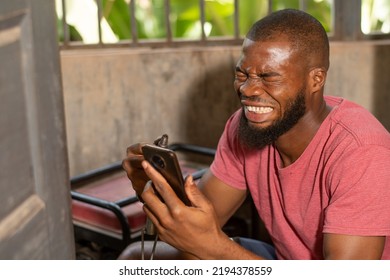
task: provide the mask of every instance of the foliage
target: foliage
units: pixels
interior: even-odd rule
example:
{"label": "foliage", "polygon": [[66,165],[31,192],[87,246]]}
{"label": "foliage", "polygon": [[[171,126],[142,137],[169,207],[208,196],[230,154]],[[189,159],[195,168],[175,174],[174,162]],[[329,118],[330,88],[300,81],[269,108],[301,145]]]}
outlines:
{"label": "foliage", "polygon": [[[68,31],[69,33],[69,37],[71,41],[82,41],[82,37],[75,27],[72,25],[67,24]],[[59,41],[64,41],[64,39],[63,22],[58,17],[57,19],[57,26],[58,34]]]}
{"label": "foliage", "polygon": [[128,4],[123,0],[102,0],[103,8],[103,16],[109,24],[112,30],[117,36],[120,39],[125,39],[130,38],[131,31],[130,30],[130,17]]}

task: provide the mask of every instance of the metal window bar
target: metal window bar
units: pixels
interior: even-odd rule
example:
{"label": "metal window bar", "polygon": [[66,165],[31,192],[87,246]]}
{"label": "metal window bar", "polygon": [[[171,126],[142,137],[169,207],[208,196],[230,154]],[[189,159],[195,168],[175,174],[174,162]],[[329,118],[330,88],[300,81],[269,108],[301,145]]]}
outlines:
{"label": "metal window bar", "polygon": [[[234,33],[232,38],[207,38],[205,31],[206,15],[205,0],[199,0],[199,5],[201,29],[201,38],[198,40],[190,40],[174,39],[173,37],[170,19],[171,9],[171,0],[164,0],[164,8],[166,28],[166,36],[165,40],[140,40],[137,29],[136,10],[136,0],[130,0],[128,5],[130,18],[129,26],[130,25],[131,38],[130,42],[120,41],[116,43],[105,43],[102,39],[102,33],[101,20],[103,13],[102,0],[96,0],[97,5],[98,31],[98,43],[90,45],[78,42],[71,42],[70,37],[70,32],[66,18],[67,13],[66,4],[66,0],[61,1],[63,13],[62,24],[64,40],[60,48],[70,48],[98,46],[99,47],[133,47],[137,46],[154,47],[161,47],[187,45],[240,45],[243,39],[240,35],[240,28],[239,23],[240,19],[239,0],[234,0],[234,13],[233,17],[234,25]],[[331,40],[349,40],[378,39],[389,38],[390,34],[374,34],[363,35],[360,29],[360,11],[361,1],[346,1],[334,0],[333,4],[332,13],[333,23],[332,32],[329,36]],[[299,0],[299,8],[304,11],[307,10],[308,0]],[[268,14],[273,11],[274,0],[268,0]]]}
{"label": "metal window bar", "polygon": [[98,3],[97,4],[97,13],[98,31],[98,44],[101,45],[103,44],[102,38],[102,34],[101,21],[103,15],[102,10],[102,1],[100,0],[98,0],[94,2]]}
{"label": "metal window bar", "polygon": [[272,13],[273,9],[272,6],[273,8],[273,0],[268,0],[268,14]]}
{"label": "metal window bar", "polygon": [[240,37],[239,27],[239,7],[238,0],[234,0],[234,37],[237,41]]}
{"label": "metal window bar", "polygon": [[97,44],[101,45],[103,44],[102,35],[102,27],[100,23],[100,19],[103,17],[102,8],[102,1],[100,0],[96,0],[97,12],[97,17],[98,29],[98,33],[99,43]]}
{"label": "metal window bar", "polygon": [[164,1],[165,9],[165,17],[166,33],[167,41],[168,43],[172,42],[172,31],[170,21],[170,0],[166,0]]}
{"label": "metal window bar", "polygon": [[135,46],[138,42],[138,35],[136,18],[135,13],[135,0],[131,0],[129,4],[130,22],[131,28],[131,32],[132,42]]}
{"label": "metal window bar", "polygon": [[64,40],[64,45],[67,46],[69,44],[70,40],[70,34],[66,19],[66,7],[65,0],[63,0],[61,1],[62,9],[62,14],[63,12],[62,20],[62,24]]}
{"label": "metal window bar", "polygon": [[303,11],[306,11],[307,9],[307,0],[299,0],[299,9]]}
{"label": "metal window bar", "polygon": [[204,0],[200,0],[199,2],[200,12],[201,30],[201,41],[206,41],[206,36],[204,28],[206,20],[205,19],[205,2]]}

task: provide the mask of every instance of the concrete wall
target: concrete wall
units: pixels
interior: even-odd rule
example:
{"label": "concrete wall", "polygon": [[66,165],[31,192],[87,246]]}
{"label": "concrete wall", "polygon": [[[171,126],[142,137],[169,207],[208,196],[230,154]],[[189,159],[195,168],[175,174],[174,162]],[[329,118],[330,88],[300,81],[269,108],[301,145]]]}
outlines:
{"label": "concrete wall", "polygon": [[[164,133],[168,133],[171,142],[182,142],[215,147],[227,117],[240,106],[233,90],[234,67],[240,52],[240,47],[208,47],[152,50],[142,49],[65,50],[61,52],[69,156],[71,175],[75,175],[100,166],[120,160],[125,156],[126,146],[141,141],[150,141]],[[386,109],[389,103],[390,42],[376,43],[331,43],[331,67],[326,88],[326,93],[346,97],[364,106],[373,112],[389,130],[390,126],[390,110]]]}
{"label": "concrete wall", "polygon": [[390,41],[378,41],[376,42],[363,42],[359,43],[345,42],[335,42],[331,44],[331,66],[328,75],[328,80],[326,88],[326,93],[345,97],[369,109],[383,124],[390,131]]}

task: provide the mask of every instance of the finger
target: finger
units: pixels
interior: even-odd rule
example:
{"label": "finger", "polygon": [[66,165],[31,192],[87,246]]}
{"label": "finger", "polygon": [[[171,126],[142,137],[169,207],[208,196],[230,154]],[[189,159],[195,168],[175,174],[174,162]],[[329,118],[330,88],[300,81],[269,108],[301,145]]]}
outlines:
{"label": "finger", "polygon": [[128,157],[123,160],[122,163],[123,168],[126,170],[133,168],[139,169],[143,169],[141,163],[144,159],[144,156],[141,154],[129,154]]}
{"label": "finger", "polygon": [[132,158],[127,158],[122,161],[122,167],[127,173],[132,172],[135,170],[143,170],[141,163],[143,159],[144,160],[143,156],[136,156],[138,157],[133,156]]}
{"label": "finger", "polygon": [[138,161],[138,163],[134,161],[135,162],[130,162],[128,161],[130,160],[126,159],[122,161],[122,167],[126,172],[128,177],[131,181],[139,179],[142,179],[143,181],[143,185],[145,185],[145,184],[148,179],[148,178],[143,168],[141,163],[143,159]]}
{"label": "finger", "polygon": [[146,183],[149,179],[145,173],[142,167],[141,163],[144,159],[142,152],[143,143],[138,143],[128,147],[126,152],[128,157],[122,161],[122,167],[126,172],[127,176],[130,180],[135,191],[140,196]]}
{"label": "finger", "polygon": [[148,181],[142,193],[142,198],[144,201],[144,210],[146,209],[153,214],[154,218],[155,219],[159,220],[161,217],[165,217],[169,215],[169,210],[168,212],[167,207],[160,199],[152,186],[152,181]]}
{"label": "finger", "polygon": [[140,196],[146,183],[149,179],[143,169],[144,168],[135,168],[130,165],[127,160],[122,161],[122,166],[125,171],[127,176],[131,182],[132,187],[136,192],[139,196]]}
{"label": "finger", "polygon": [[167,219],[166,218],[166,216],[162,217],[158,215],[155,215],[147,205],[145,205],[144,204],[143,209],[146,214],[148,218],[153,224],[156,228],[160,239],[162,238],[165,231],[166,230],[161,220],[163,218]]}
{"label": "finger", "polygon": [[144,156],[142,155],[133,155],[127,159],[127,161],[130,167],[138,169],[143,169],[141,164],[144,159]]}
{"label": "finger", "polygon": [[190,175],[186,177],[185,182],[185,191],[188,198],[191,202],[193,207],[202,208],[208,205],[208,201],[207,199],[199,189],[194,181],[192,176]]}
{"label": "finger", "polygon": [[125,170],[132,168],[135,168],[142,169],[141,163],[144,159],[142,151],[142,147],[147,143],[138,143],[128,147],[126,151],[126,159],[122,162],[122,166],[126,169]]}
{"label": "finger", "polygon": [[[157,195],[156,194],[154,189],[152,185],[153,184],[152,181],[149,180],[145,185],[141,194],[142,199],[146,202],[143,203],[146,204],[147,201],[148,203],[149,204],[153,204],[154,199],[152,198]],[[146,201],[145,200],[146,198]]]}
{"label": "finger", "polygon": [[154,185],[156,189],[162,198],[169,209],[172,210],[176,208],[178,206],[183,206],[184,204],[177,196],[173,189],[171,187],[167,182],[163,176],[150,165],[147,161],[143,161],[142,164],[147,175],[153,182]]}
{"label": "finger", "polygon": [[152,223],[157,227],[158,231],[160,231],[160,227],[161,227],[158,217],[152,212],[146,204],[144,204],[143,209],[145,213]]}
{"label": "finger", "polygon": [[134,155],[142,155],[142,147],[147,143],[137,143],[132,145],[127,148],[126,153],[128,157]]}

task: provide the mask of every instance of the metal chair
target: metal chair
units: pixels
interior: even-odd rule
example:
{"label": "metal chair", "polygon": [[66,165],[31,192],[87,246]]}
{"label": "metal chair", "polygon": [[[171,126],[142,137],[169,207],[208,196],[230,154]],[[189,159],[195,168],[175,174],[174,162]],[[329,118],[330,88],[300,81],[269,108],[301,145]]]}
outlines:
{"label": "metal chair", "polygon": [[[72,214],[75,235],[77,259],[115,259],[124,248],[132,242],[139,240],[146,220],[146,216],[142,209],[142,204],[138,200],[125,172],[123,171],[121,161],[70,178],[71,180]],[[178,155],[183,175],[192,174],[195,180],[199,179],[207,169],[215,154],[215,150],[210,148],[187,144],[176,143],[168,146],[175,151]]]}

